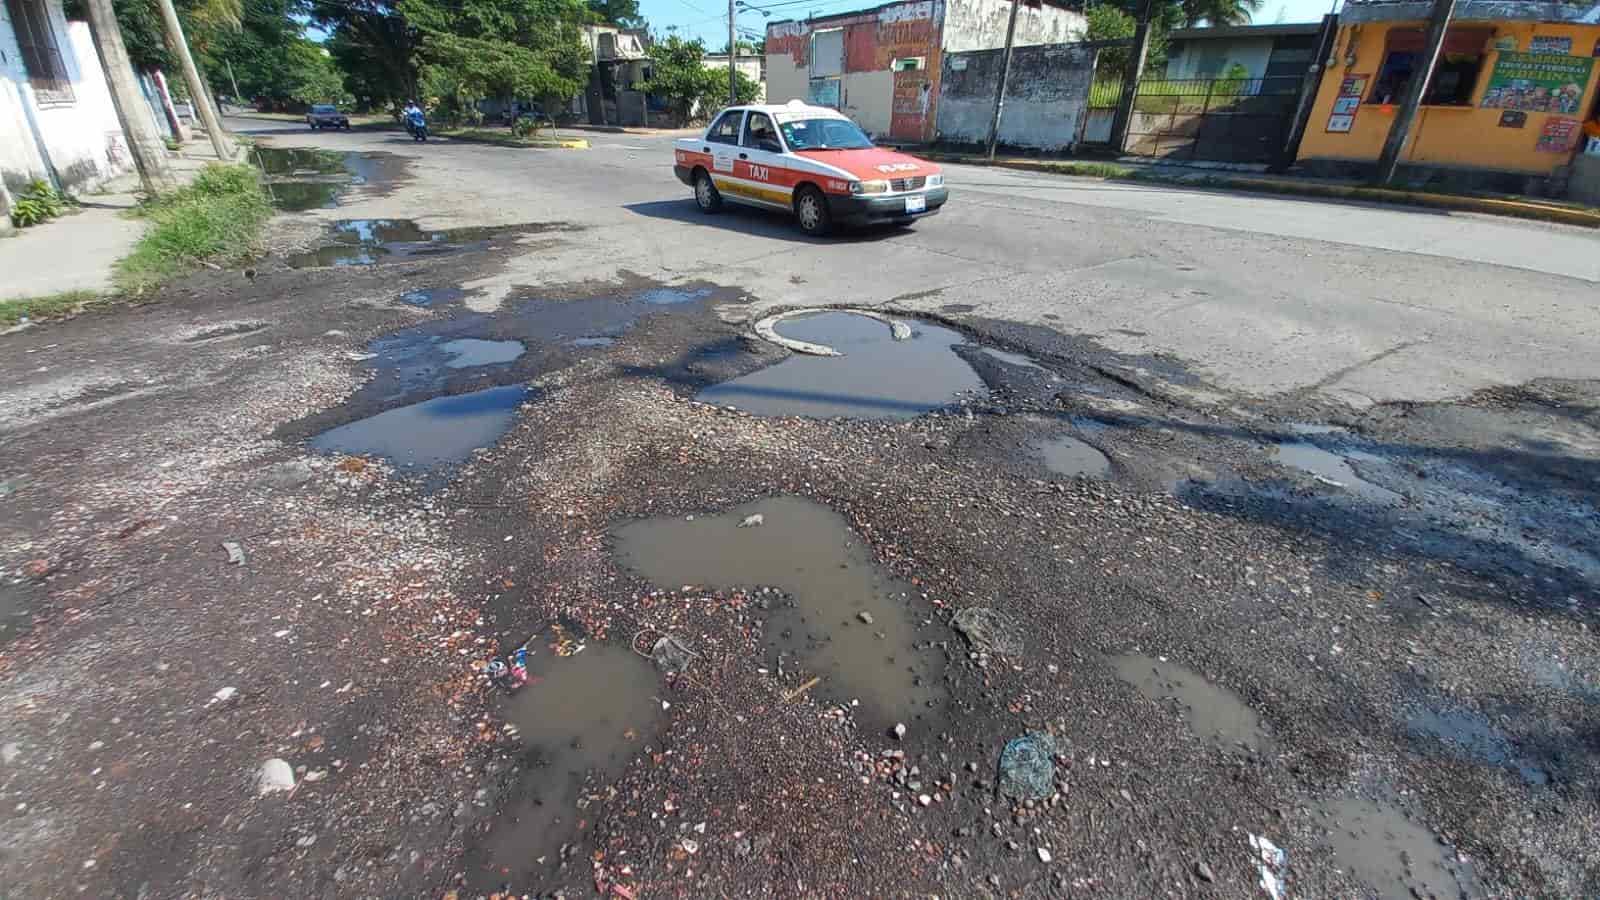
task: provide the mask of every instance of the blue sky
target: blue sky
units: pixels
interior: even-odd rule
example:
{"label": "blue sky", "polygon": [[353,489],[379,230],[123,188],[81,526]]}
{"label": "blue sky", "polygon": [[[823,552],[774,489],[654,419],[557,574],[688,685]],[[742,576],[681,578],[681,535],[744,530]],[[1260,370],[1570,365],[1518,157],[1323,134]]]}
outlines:
{"label": "blue sky", "polygon": [[[709,49],[719,49],[726,44],[726,0],[640,0],[641,12],[655,31],[664,33],[668,26],[678,26],[678,34],[703,39]],[[884,0],[748,0],[752,6],[774,6],[769,17],[763,17],[759,12],[741,11],[738,17],[739,27],[764,32],[766,22],[790,18],[803,18],[812,13],[835,13],[879,5]],[[1267,0],[1254,20],[1258,25],[1279,22],[1315,22],[1329,10],[1332,0]]]}

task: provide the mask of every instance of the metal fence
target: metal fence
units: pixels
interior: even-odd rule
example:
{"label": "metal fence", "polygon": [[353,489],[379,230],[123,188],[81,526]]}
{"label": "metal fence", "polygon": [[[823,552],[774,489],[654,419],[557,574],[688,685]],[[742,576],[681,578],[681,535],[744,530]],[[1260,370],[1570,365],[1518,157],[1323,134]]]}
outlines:
{"label": "metal fence", "polygon": [[1178,161],[1206,161],[1273,164],[1280,161],[1296,110],[1302,80],[1296,76],[1252,79],[1142,79],[1138,83],[1124,151],[1132,154]]}

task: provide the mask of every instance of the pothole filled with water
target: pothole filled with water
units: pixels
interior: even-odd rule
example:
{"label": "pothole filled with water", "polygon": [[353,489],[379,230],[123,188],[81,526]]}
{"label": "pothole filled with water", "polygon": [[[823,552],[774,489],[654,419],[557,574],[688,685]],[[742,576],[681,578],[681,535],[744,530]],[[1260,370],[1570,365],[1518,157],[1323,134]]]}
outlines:
{"label": "pothole filled with water", "polygon": [[1415,736],[1436,741],[1453,757],[1515,772],[1529,785],[1548,785],[1549,775],[1541,768],[1520,760],[1512,742],[1491,724],[1487,716],[1470,710],[1425,708],[1412,716],[1407,723],[1408,730]]}
{"label": "pothole filled with water", "polygon": [[1107,478],[1111,472],[1111,462],[1105,454],[1090,444],[1070,435],[1062,435],[1038,445],[1037,450],[1046,468],[1056,474],[1068,477]]}
{"label": "pothole filled with water", "polygon": [[30,621],[30,617],[24,589],[21,585],[5,582],[0,582],[0,647],[27,631]]}
{"label": "pothole filled with water", "polygon": [[910,339],[895,340],[890,327],[882,321],[846,312],[820,312],[785,319],[774,328],[782,337],[832,347],[844,355],[827,357],[797,354],[774,365],[707,388],[696,396],[701,402],[734,407],[761,416],[783,416],[909,419],[949,404],[965,392],[982,390],[985,383],[952,348],[966,343],[964,336],[950,329],[915,321]]}
{"label": "pothole filled with water", "polygon": [[524,354],[525,348],[522,342],[513,340],[489,340],[470,338],[464,338],[443,342],[438,348],[447,358],[445,364],[448,368],[457,369],[503,364],[516,360]]}
{"label": "pothole filled with water", "polygon": [[1453,860],[1431,831],[1409,820],[1399,808],[1361,798],[1345,798],[1321,802],[1315,811],[1321,825],[1327,829],[1326,839],[1335,856],[1334,862],[1371,888],[1384,900],[1412,900],[1417,897],[1450,897],[1475,896],[1471,872]]}
{"label": "pothole filled with water", "polygon": [[250,157],[263,172],[267,191],[274,207],[291,212],[337,207],[340,193],[351,184],[364,183],[366,179],[360,171],[371,168],[358,153],[342,153],[306,148],[257,147],[252,149]]}
{"label": "pothole filled with water", "polygon": [[309,441],[314,450],[357,456],[383,457],[398,467],[426,470],[467,460],[475,450],[493,445],[513,424],[518,407],[530,394],[524,386],[505,386],[433,399],[397,408],[323,432]]}
{"label": "pothole filled with water", "polygon": [[[520,758],[526,769],[476,849],[475,868],[492,870],[477,880],[492,888],[507,880],[522,882],[535,879],[558,864],[562,845],[581,840],[581,820],[595,817],[579,808],[587,782],[598,790],[616,779],[645,744],[663,711],[657,698],[658,678],[650,662],[624,647],[590,643],[579,652],[561,656],[546,635],[529,643],[528,682],[500,703],[502,716],[514,727],[523,751]],[[564,648],[568,653],[578,645],[568,642]]]}
{"label": "pothole filled with water", "polygon": [[[1284,440],[1276,443],[1271,450],[1272,458],[1280,464],[1308,474],[1321,483],[1349,493],[1363,500],[1389,506],[1400,506],[1405,499],[1401,494],[1362,478],[1355,469],[1351,462],[1382,463],[1382,457],[1358,451],[1335,453],[1307,440]],[[1302,435],[1330,434],[1337,432],[1338,428],[1311,426],[1298,426],[1293,430]]]}
{"label": "pothole filled with water", "polygon": [[341,220],[333,224],[330,235],[332,243],[314,250],[289,256],[286,263],[294,268],[338,267],[375,264],[386,259],[445,254],[485,249],[499,230],[487,228],[468,228],[425,231],[412,220],[394,219]]}
{"label": "pothole filled with water", "polygon": [[1145,696],[1161,702],[1174,701],[1192,730],[1198,735],[1229,747],[1242,746],[1256,752],[1268,751],[1272,744],[1256,713],[1233,693],[1215,685],[1193,670],[1169,660],[1132,653],[1117,656],[1112,663],[1119,678],[1135,687]]}
{"label": "pothole filled with water", "polygon": [[616,558],[625,566],[659,587],[778,588],[783,594],[770,602],[765,635],[772,657],[766,665],[797,686],[814,676],[822,678],[813,693],[843,704],[859,701],[855,718],[870,730],[887,729],[899,721],[916,731],[941,716],[946,699],[943,656],[917,645],[947,636],[929,620],[920,621],[910,605],[911,587],[883,574],[841,516],[826,507],[795,497],[776,497],[741,506],[718,515],[636,521],[614,529]]}
{"label": "pothole filled with water", "polygon": [[402,293],[399,299],[403,302],[413,306],[428,308],[457,301],[465,297],[465,291],[455,287],[416,289]]}

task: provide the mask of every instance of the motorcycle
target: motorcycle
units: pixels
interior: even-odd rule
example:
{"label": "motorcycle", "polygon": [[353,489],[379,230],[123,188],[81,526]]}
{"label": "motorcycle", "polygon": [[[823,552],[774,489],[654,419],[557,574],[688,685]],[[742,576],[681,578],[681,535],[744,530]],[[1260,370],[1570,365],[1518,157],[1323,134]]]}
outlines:
{"label": "motorcycle", "polygon": [[427,126],[425,121],[421,115],[413,115],[406,118],[406,129],[416,142],[425,142],[427,138]]}

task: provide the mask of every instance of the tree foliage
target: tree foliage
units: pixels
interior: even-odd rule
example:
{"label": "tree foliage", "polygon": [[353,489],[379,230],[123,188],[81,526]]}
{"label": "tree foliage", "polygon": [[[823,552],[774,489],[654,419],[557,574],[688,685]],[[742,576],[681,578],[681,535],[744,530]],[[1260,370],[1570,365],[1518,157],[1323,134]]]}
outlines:
{"label": "tree foliage", "polygon": [[[695,114],[708,115],[728,104],[729,78],[727,69],[706,67],[703,63],[704,45],[700,40],[686,41],[673,34],[665,40],[654,43],[649,51],[652,59],[652,76],[644,88],[650,93],[667,99],[678,122],[688,122]],[[736,100],[741,103],[752,102],[760,91],[758,85],[742,73],[736,73]]]}
{"label": "tree foliage", "polygon": [[400,0],[398,10],[417,31],[421,81],[428,101],[447,118],[473,118],[478,98],[568,98],[579,92],[588,69],[589,54],[581,39],[580,26],[592,17],[583,0],[462,0],[447,5],[439,0]]}
{"label": "tree foliage", "polygon": [[638,0],[587,0],[587,7],[598,22],[610,24],[623,28],[646,28],[646,21],[640,13]]}
{"label": "tree foliage", "polygon": [[307,13],[315,24],[329,34],[325,45],[334,63],[344,74],[346,87],[360,105],[375,107],[397,104],[418,94],[418,64],[417,51],[420,35],[389,0],[307,0]]}
{"label": "tree foliage", "polygon": [[[1087,9],[1088,24],[1086,39],[1093,41],[1133,39],[1137,23],[1133,16],[1124,10],[1109,4],[1097,4]],[[1166,29],[1157,24],[1152,29],[1145,67],[1146,71],[1164,71],[1167,59],[1167,46]],[[1101,51],[1097,64],[1097,71],[1109,78],[1113,73],[1120,74],[1125,70],[1130,52],[1122,48],[1110,48]]]}

